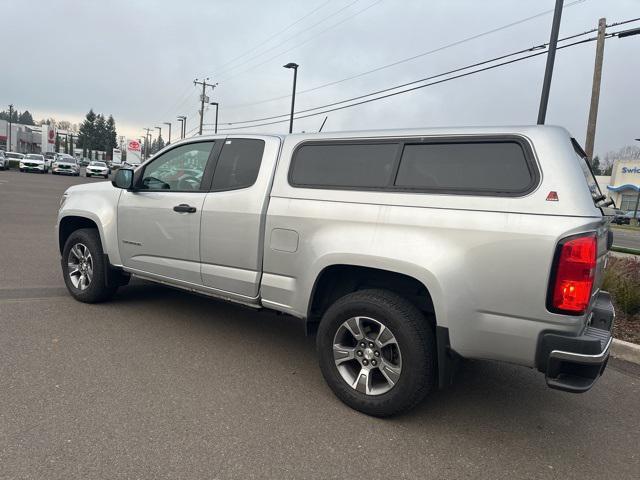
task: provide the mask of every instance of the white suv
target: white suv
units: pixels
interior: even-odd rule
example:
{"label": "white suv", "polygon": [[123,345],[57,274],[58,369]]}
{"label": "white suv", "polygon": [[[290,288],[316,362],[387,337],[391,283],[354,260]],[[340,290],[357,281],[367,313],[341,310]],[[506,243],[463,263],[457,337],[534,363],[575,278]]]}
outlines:
{"label": "white suv", "polygon": [[44,156],[40,154],[28,154],[20,161],[20,171],[23,172],[34,171],[42,173],[48,173],[48,167]]}

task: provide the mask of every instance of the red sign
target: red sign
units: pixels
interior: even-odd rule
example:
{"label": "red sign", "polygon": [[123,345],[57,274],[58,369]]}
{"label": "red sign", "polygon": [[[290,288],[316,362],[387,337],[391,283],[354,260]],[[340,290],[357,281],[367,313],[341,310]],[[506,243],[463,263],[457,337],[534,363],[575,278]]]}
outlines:
{"label": "red sign", "polygon": [[48,132],[48,143],[53,144],[55,143],[55,133],[53,129],[49,129]]}
{"label": "red sign", "polygon": [[139,142],[135,140],[130,140],[128,143],[128,150],[136,151],[140,151],[141,150],[141,146]]}

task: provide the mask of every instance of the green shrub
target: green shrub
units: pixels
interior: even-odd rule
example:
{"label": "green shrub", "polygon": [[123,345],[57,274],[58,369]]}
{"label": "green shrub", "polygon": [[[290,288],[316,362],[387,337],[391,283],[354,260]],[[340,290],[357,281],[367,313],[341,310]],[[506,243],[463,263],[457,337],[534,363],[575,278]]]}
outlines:
{"label": "green shrub", "polygon": [[610,292],[618,308],[628,315],[632,315],[640,311],[640,261],[635,257],[627,257],[623,258],[615,257],[610,257],[607,268],[604,275],[603,289]]}

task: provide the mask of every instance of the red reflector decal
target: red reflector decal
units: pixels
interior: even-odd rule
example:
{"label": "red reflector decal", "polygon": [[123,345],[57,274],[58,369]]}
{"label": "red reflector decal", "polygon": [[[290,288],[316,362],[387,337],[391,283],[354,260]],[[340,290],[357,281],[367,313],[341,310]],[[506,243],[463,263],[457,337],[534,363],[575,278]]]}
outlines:
{"label": "red reflector decal", "polygon": [[550,191],[546,198],[546,201],[559,201],[557,192],[554,191]]}

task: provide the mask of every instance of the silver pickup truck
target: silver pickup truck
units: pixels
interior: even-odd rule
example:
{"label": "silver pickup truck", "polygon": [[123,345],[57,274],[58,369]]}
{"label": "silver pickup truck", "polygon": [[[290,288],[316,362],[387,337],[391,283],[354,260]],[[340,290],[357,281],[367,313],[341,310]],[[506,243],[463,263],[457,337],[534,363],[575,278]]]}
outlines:
{"label": "silver pickup truck", "polygon": [[82,302],[104,302],[133,276],[254,307],[271,309],[300,318],[309,334],[316,333],[320,369],[332,391],[349,406],[371,415],[390,416],[413,407],[434,389],[449,384],[459,358],[494,359],[540,370],[551,388],[574,392],[589,390],[607,364],[614,313],[609,295],[600,289],[611,237],[602,195],[580,147],[564,128],[545,126],[421,129],[313,134],[201,136],[174,143],[134,170],[121,168],[113,181],[70,187],[61,199],[57,232],[63,276],[71,296]]}

